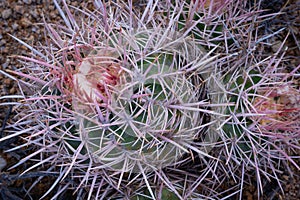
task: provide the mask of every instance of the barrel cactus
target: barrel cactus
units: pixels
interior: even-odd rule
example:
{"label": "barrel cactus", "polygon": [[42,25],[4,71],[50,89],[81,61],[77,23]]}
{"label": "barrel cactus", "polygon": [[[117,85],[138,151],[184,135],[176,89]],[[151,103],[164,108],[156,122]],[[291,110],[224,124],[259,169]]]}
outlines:
{"label": "barrel cactus", "polygon": [[[161,168],[173,163],[185,153],[189,153],[187,144],[191,144],[199,131],[199,127],[204,124],[200,106],[205,99],[204,90],[204,85],[201,74],[206,67],[199,66],[196,70],[192,68],[191,62],[195,62],[196,58],[186,57],[182,51],[184,47],[190,47],[189,42],[176,37],[176,33],[159,29],[138,30],[134,32],[121,31],[113,35],[117,38],[108,37],[108,41],[101,41],[105,44],[110,43],[112,45],[95,47],[93,51],[78,65],[78,73],[73,74],[73,97],[72,106],[78,113],[78,128],[80,137],[85,141],[85,145],[97,161],[105,166],[125,172],[131,171],[150,170]],[[161,48],[155,47],[164,36]],[[198,51],[199,55],[204,54],[199,47]]]}
{"label": "barrel cactus", "polygon": [[[274,55],[265,55],[263,41],[277,34],[263,36],[259,36],[260,28],[254,26],[256,15],[241,12],[236,18],[231,6],[241,8],[244,1],[232,2],[228,1],[220,6],[212,2],[210,9],[215,11],[211,13],[205,13],[206,6],[203,1],[192,1],[190,7],[182,12],[180,23],[183,30],[191,29],[191,35],[202,42],[208,50],[215,48],[213,54],[217,54],[223,62],[218,62],[215,67],[215,73],[211,74],[213,78],[207,80],[208,86],[210,81],[214,82],[210,92],[210,98],[214,103],[218,102],[219,106],[213,107],[220,115],[212,115],[211,120],[215,121],[208,131],[219,138],[212,154],[221,160],[212,160],[213,165],[233,180],[240,189],[239,195],[243,195],[243,187],[247,180],[256,173],[258,197],[263,194],[263,186],[266,181],[273,181],[281,187],[280,174],[279,168],[290,164],[297,169],[300,169],[296,158],[291,152],[296,152],[299,144],[299,85],[296,80],[299,75],[299,66],[294,66],[292,70],[288,71],[283,59],[285,55],[284,46],[285,39]],[[223,178],[222,173],[216,173],[219,179]],[[207,14],[208,17],[209,24],[203,20]],[[253,9],[246,4],[246,9]],[[233,24],[244,24],[240,27]],[[221,13],[214,16],[214,12]],[[267,17],[261,14],[260,18]],[[224,58],[219,54],[225,54]]]}

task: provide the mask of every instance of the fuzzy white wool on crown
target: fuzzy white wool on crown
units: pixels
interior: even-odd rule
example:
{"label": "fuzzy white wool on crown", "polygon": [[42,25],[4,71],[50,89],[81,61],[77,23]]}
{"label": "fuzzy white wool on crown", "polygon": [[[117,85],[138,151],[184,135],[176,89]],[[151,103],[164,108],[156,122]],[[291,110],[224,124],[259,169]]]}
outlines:
{"label": "fuzzy white wool on crown", "polygon": [[95,91],[97,90],[92,86],[92,85],[87,79],[86,75],[83,73],[78,73],[73,75],[73,81],[75,85],[77,85],[78,88],[81,93],[81,95],[85,96],[84,93],[93,100],[99,100],[99,96],[98,98]]}
{"label": "fuzzy white wool on crown", "polygon": [[79,72],[84,75],[86,75],[90,72],[91,68],[91,63],[90,65],[89,61],[85,60],[86,61],[83,61],[79,68]]}

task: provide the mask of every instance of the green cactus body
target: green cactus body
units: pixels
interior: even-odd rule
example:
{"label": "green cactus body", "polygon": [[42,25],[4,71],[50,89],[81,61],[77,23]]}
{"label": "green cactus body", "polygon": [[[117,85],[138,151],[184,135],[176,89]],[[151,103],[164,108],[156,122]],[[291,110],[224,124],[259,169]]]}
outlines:
{"label": "green cactus body", "polygon": [[[174,192],[171,191],[165,188],[164,187],[161,191],[160,196],[157,196],[157,199],[166,200],[179,200],[178,196],[175,195]],[[143,195],[137,195],[131,198],[131,200],[148,200],[152,199],[151,196],[148,191],[145,191],[144,190]]]}
{"label": "green cactus body", "polygon": [[[103,163],[112,169],[127,171],[138,171],[137,162],[145,168],[153,169],[163,167],[173,163],[185,153],[189,150],[180,143],[192,143],[196,132],[193,128],[198,126],[202,123],[200,113],[197,108],[181,109],[181,105],[188,104],[196,104],[201,100],[198,93],[198,86],[193,85],[193,81],[199,83],[203,80],[200,75],[189,74],[182,69],[185,64],[179,49],[172,49],[172,46],[167,47],[157,50],[152,53],[146,50],[147,41],[153,36],[159,38],[160,33],[155,33],[149,30],[143,32],[139,32],[129,40],[135,42],[132,44],[123,43],[128,52],[128,59],[139,58],[134,64],[130,63],[122,65],[122,61],[112,64],[119,67],[120,71],[117,74],[117,80],[111,85],[107,79],[105,87],[107,91],[95,90],[86,86],[79,85],[79,88],[85,89],[85,93],[90,95],[85,99],[93,99],[98,102],[104,104],[100,109],[101,115],[107,115],[106,121],[97,120],[96,114],[90,114],[90,106],[85,106],[83,101],[79,105],[75,100],[73,104],[74,109],[93,120],[90,120],[81,118],[79,129],[82,139],[86,142],[86,146],[92,154],[97,162]],[[94,62],[94,68],[101,67],[101,61],[106,60],[101,55],[101,50],[93,55],[99,56],[99,63]],[[113,55],[115,60],[120,59],[116,56],[122,54],[109,52],[108,54]],[[102,94],[105,98],[101,99],[97,98],[97,92]],[[104,75],[101,71],[97,76],[99,81]],[[80,72],[85,71],[83,64],[79,68]],[[141,53],[139,52],[145,52],[145,57],[138,57]],[[78,78],[80,76],[76,75],[74,77]]]}

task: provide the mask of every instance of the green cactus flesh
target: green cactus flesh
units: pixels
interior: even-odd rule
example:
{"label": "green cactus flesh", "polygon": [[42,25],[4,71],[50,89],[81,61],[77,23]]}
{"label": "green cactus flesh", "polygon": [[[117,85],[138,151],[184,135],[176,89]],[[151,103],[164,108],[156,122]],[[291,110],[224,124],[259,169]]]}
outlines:
{"label": "green cactus flesh", "polygon": [[[193,81],[202,82],[201,76],[189,74],[181,69],[185,63],[183,58],[178,55],[178,50],[161,50],[150,53],[145,57],[138,60],[132,65],[124,65],[123,70],[118,76],[117,84],[113,85],[106,85],[109,94],[102,94],[109,96],[109,103],[100,111],[108,115],[108,121],[97,121],[96,114],[89,114],[85,110],[84,113],[92,120],[86,119],[81,119],[81,127],[80,129],[82,137],[87,143],[87,147],[99,163],[101,162],[115,169],[129,170],[135,169],[134,165],[138,162],[145,166],[158,167],[164,166],[173,162],[188,151],[181,143],[190,143],[194,138],[195,132],[193,129],[201,124],[200,113],[197,109],[181,109],[180,105],[199,102],[200,98],[198,92],[200,86],[193,85]],[[139,48],[145,48],[145,36],[141,33],[137,38],[136,42]],[[129,48],[132,54],[131,57],[135,57],[133,47]],[[92,55],[100,55],[98,53]]]}

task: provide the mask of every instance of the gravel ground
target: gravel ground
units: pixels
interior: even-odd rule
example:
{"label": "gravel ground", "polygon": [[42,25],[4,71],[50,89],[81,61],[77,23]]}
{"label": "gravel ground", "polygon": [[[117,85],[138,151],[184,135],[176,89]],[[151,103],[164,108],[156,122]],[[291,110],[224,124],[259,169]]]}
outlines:
{"label": "gravel ground", "polygon": [[[1,54],[0,59],[0,70],[6,70],[8,69],[13,70],[20,67],[20,62],[9,56],[14,55],[26,55],[31,54],[29,50],[10,36],[11,34],[29,44],[34,44],[38,41],[43,43],[44,39],[43,29],[41,25],[44,15],[46,22],[59,22],[61,19],[54,5],[47,0],[0,0],[0,50]],[[288,28],[281,34],[271,39],[275,40],[279,45],[287,32],[291,33],[287,43],[288,49],[287,54],[291,60],[288,63],[288,70],[300,64],[300,33],[299,29],[300,21],[300,1],[295,0],[289,1],[278,1],[264,1],[263,7],[271,10],[267,12],[277,12],[285,7],[285,13],[279,17],[273,19],[266,24],[265,31],[275,30],[282,26]],[[9,199],[22,199],[20,195],[24,194],[23,187],[27,187],[33,179],[14,180],[14,175],[19,173],[20,168],[8,171],[7,169],[15,163],[23,154],[17,155],[4,153],[2,151],[9,147],[4,142],[0,146],[0,157],[5,159],[0,159],[0,163],[6,161],[7,165],[0,174],[0,193],[6,193]],[[300,199],[300,172],[294,167],[283,169],[282,177],[284,194],[280,193],[280,188],[274,183],[266,182],[265,189],[267,191],[263,199]],[[18,90],[16,83],[10,79],[0,74],[0,96],[11,94],[17,94]],[[4,134],[2,130],[5,124],[7,118],[8,123],[12,123],[13,110],[6,106],[0,106],[0,127],[2,127],[0,138]],[[38,197],[48,188],[51,183],[51,179],[43,179],[43,182],[37,185],[38,189],[33,190],[33,197]],[[245,192],[245,199],[255,199],[257,192],[255,186],[248,186]],[[91,1],[72,1],[68,2],[74,6],[87,7],[92,7]],[[271,52],[276,51],[276,45],[265,50]],[[300,153],[295,152],[296,155],[300,155]],[[0,99],[0,104],[4,101]],[[257,180],[253,180],[254,185]]]}

